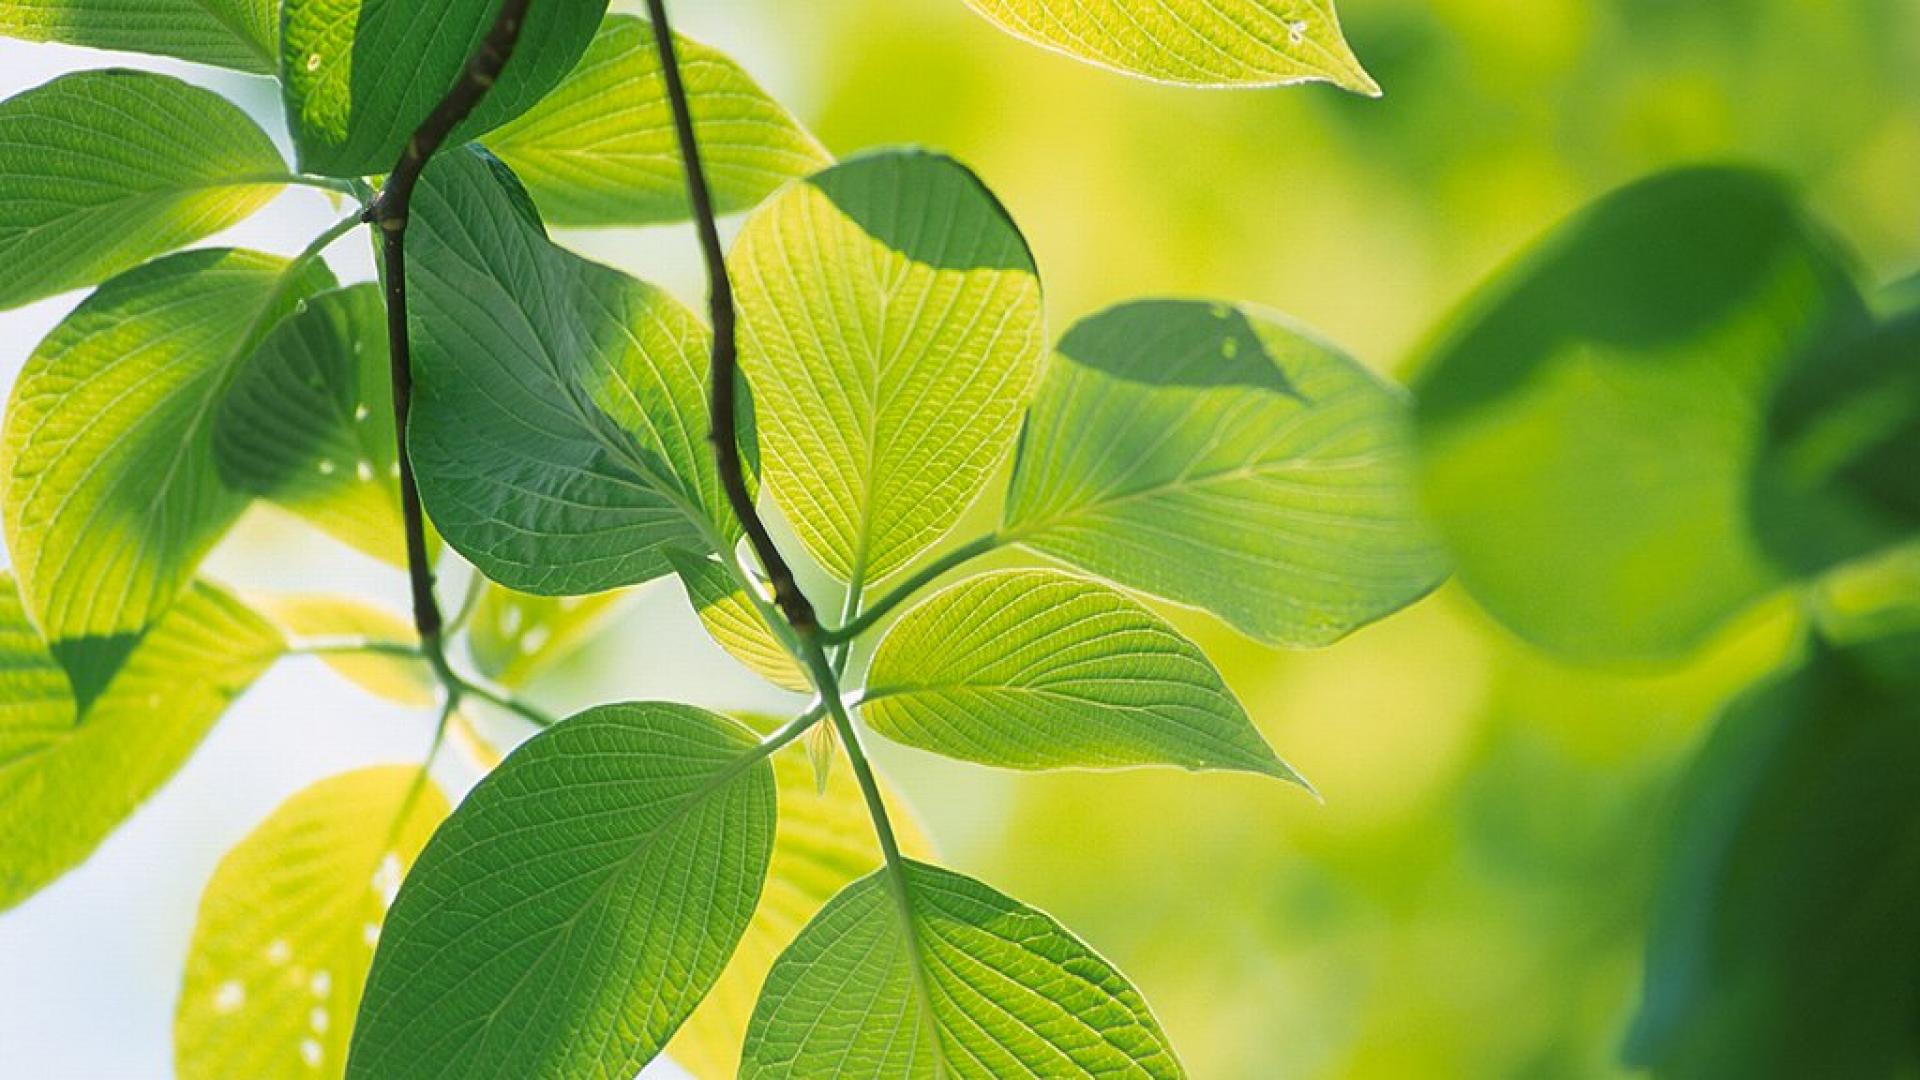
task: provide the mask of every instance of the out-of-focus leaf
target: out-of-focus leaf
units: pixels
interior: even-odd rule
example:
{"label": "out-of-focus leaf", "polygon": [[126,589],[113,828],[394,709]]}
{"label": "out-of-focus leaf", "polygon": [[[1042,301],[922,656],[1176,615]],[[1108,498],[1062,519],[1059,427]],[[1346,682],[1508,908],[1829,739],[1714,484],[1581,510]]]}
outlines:
{"label": "out-of-focus leaf", "polygon": [[1331,346],[1278,318],[1206,301],[1153,300],[1125,303],[1081,321],[1062,338],[1025,427],[1001,535],[1133,588],[1211,611],[1262,641],[1295,646],[1324,645],[1429,593],[1445,575],[1444,559],[1415,505],[1407,398]]}
{"label": "out-of-focus leaf", "polygon": [[969,5],[1016,36],[1104,67],[1165,82],[1211,87],[1259,87],[1321,80],[1367,96],[1380,96],[1380,89],[1363,68],[1343,36],[1333,0],[968,0]]}
{"label": "out-of-focus leaf", "polygon": [[202,583],[191,586],[142,640],[112,680],[83,713],[77,706],[58,665],[33,629],[11,579],[0,577],[0,911],[14,906],[89,857],[98,845],[180,767],[228,705],[279,656],[284,644],[271,627],[226,594]]}
{"label": "out-of-focus leaf", "polygon": [[902,743],[965,760],[1015,769],[1106,768],[1169,764],[1191,769],[1238,769],[1304,782],[1272,751],[1203,652],[1141,604],[1102,583],[1054,570],[1013,569],[978,575],[945,589],[906,613],[887,633],[875,650],[859,710],[875,730]]}
{"label": "out-of-focus leaf", "polygon": [[[651,24],[638,16],[610,15],[580,63],[564,81],[529,111],[488,136],[484,142],[522,178],[549,225],[557,227],[643,225],[684,220],[688,215],[687,189]],[[698,42],[678,38],[677,50],[715,207],[720,214],[747,210],[788,180],[825,168],[832,159],[811,135],[727,56]]]}
{"label": "out-of-focus leaf", "polygon": [[[247,602],[296,642],[353,639],[411,645],[418,643],[411,621],[387,610],[349,598],[328,595],[260,593],[246,596]],[[436,701],[437,683],[430,668],[423,660],[366,652],[329,652],[319,656],[330,668],[370,693],[402,705],[425,708]]]}
{"label": "out-of-focus leaf", "polygon": [[7,544],[28,610],[71,675],[83,707],[142,634],[191,580],[200,562],[246,507],[250,496],[227,487],[219,474],[213,446],[213,417],[246,347],[250,331],[292,308],[298,298],[331,286],[332,277],[318,261],[296,272],[282,259],[244,251],[196,250],[165,257],[107,282],[52,331],[26,362],[5,416],[5,468],[0,480]]}
{"label": "out-of-focus leaf", "polygon": [[684,705],[619,703],[590,710],[535,736],[481,782],[428,844],[389,916],[362,1005],[346,1075],[356,1078],[459,1077],[467,1078],[630,1077],[665,1045],[721,973],[755,910],[775,838],[776,796],[772,768],[763,758],[742,767],[756,740],[740,723]]}
{"label": "out-of-focus leaf", "polygon": [[[303,169],[320,175],[348,177],[382,174],[393,168],[414,132],[461,75],[468,59],[494,24],[499,0],[285,0],[282,54],[283,93],[289,124]],[[515,50],[502,73],[470,117],[456,128],[446,144],[455,147],[495,128],[532,107],[570,71],[588,47],[607,7],[606,0],[532,0]]]}
{"label": "out-of-focus leaf", "polygon": [[507,687],[522,687],[573,653],[611,617],[629,594],[613,591],[582,596],[542,597],[519,592],[488,582],[474,610],[468,638],[469,652],[479,673]]}
{"label": "out-of-focus leaf", "polygon": [[[106,278],[238,223],[269,202],[282,188],[287,168],[269,138],[245,113],[215,93],[160,74],[115,69],[74,72],[0,102],[0,309],[10,308]],[[0,15],[4,21],[15,6],[11,1]]]}
{"label": "out-of-focus leaf", "polygon": [[1121,974],[1053,919],[964,876],[924,864],[908,863],[903,882],[880,870],[847,887],[812,921],[774,965],[752,1019],[742,1057],[741,1080],[924,1080],[940,1077],[992,1080],[1007,1076],[1074,1077],[1179,1078],[1185,1074],[1147,1004]]}
{"label": "out-of-focus leaf", "polygon": [[274,501],[363,552],[402,567],[406,560],[399,492],[385,309],[378,285],[367,283],[316,296],[274,330],[239,371],[218,409],[213,439],[222,477],[232,489]]}
{"label": "out-of-focus leaf", "polygon": [[450,544],[492,580],[538,595],[580,595],[634,584],[668,573],[667,546],[717,551],[740,533],[727,506],[708,437],[707,389],[710,333],[692,312],[661,290],[562,251],[547,240],[521,190],[503,166],[476,150],[438,157],[416,197],[410,243],[409,284],[417,382],[409,444],[426,508]]}
{"label": "out-of-focus leaf", "polygon": [[1424,494],[1468,590],[1499,619],[1528,640],[1580,659],[1661,658],[1685,652],[1784,578],[1756,537],[1749,505],[1753,469],[1766,437],[1765,415],[1775,388],[1808,347],[1854,334],[1864,322],[1864,305],[1830,239],[1807,220],[1792,194],[1769,176],[1713,167],[1666,173],[1610,195],[1553,233],[1529,257],[1482,289],[1433,348],[1417,386]]}
{"label": "out-of-focus leaf", "polygon": [[412,765],[363,769],[324,780],[294,795],[224,857],[204,892],[174,1022],[175,1067],[181,1080],[296,1080],[343,1077],[350,1034],[381,924],[408,867],[449,809],[445,796]]}
{"label": "out-of-focus leaf", "polygon": [[1920,764],[1920,637],[1910,636],[1835,648],[1819,644],[1803,669],[1747,695],[1730,708],[1684,782],[1670,856],[1656,903],[1642,1006],[1629,1040],[1629,1059],[1667,1078],[1886,1077],[1920,1064],[1920,946]]}
{"label": "out-of-focus leaf", "polygon": [[898,149],[859,157],[786,189],[750,217],[732,252],[742,324],[741,363],[756,393],[768,486],[811,555],[840,580],[877,580],[905,566],[955,523],[1012,443],[1041,359],[1040,283],[1024,240],[999,203],[972,173],[948,157]]}
{"label": "out-of-focus leaf", "polygon": [[[821,790],[817,790],[812,768],[800,747],[789,747],[772,758],[781,809],[766,883],[754,917],[721,978],[669,1046],[668,1055],[701,1080],[730,1080],[738,1074],[741,1048],[752,1012],[768,971],[801,930],[842,888],[880,866],[882,857],[864,799],[852,774],[844,769]],[[887,790],[897,840],[908,855],[918,858],[931,858],[933,846]],[[766,717],[745,717],[758,728],[767,732],[777,725]],[[830,729],[824,722],[814,730]]]}
{"label": "out-of-focus leaf", "polygon": [[9,0],[0,7],[0,35],[34,41],[50,41],[95,48],[164,55],[259,74],[273,74],[277,66],[278,17],[274,0]]}
{"label": "out-of-focus leaf", "polygon": [[688,594],[688,598],[702,624],[714,641],[750,670],[780,688],[805,694],[813,688],[804,670],[782,644],[727,569],[714,559],[671,549],[667,553]]}

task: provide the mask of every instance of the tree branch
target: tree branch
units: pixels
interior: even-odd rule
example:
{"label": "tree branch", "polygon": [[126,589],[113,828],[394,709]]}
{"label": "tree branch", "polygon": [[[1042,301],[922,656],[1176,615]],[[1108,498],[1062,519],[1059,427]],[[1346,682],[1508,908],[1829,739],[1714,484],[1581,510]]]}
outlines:
{"label": "tree branch", "polygon": [[663,0],[649,0],[649,11],[666,89],[670,101],[692,210],[708,272],[712,329],[710,438],[715,447],[720,479],[732,510],[741,523],[772,588],[776,605],[794,630],[804,637],[819,629],[817,615],[774,542],[747,487],[739,449],[737,423],[737,337],[734,298],[717,227],[715,211],[700,155],[690,108]]}
{"label": "tree branch", "polygon": [[[473,112],[497,79],[517,45],[530,0],[504,0],[493,26],[466,64],[457,82],[416,130],[378,197],[369,205],[364,218],[381,229],[401,499],[415,627],[438,674],[446,667],[442,647],[443,618],[434,593],[434,578],[425,537],[425,518],[407,446],[413,380],[407,309],[405,240],[413,194],[424,170],[455,128]],[[450,682],[449,693],[458,692]]]}

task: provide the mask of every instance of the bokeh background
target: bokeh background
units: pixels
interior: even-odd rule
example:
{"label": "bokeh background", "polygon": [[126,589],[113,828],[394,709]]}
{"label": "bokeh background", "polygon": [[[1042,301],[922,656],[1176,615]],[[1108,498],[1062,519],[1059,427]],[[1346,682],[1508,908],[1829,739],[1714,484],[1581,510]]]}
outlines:
{"label": "bokeh background", "polygon": [[[1108,302],[1144,295],[1217,295],[1289,312],[1398,378],[1421,340],[1474,284],[1557,219],[1603,191],[1668,164],[1709,160],[1755,162],[1791,176],[1862,258],[1865,281],[1891,281],[1920,267],[1920,5],[1910,0],[1342,0],[1347,33],[1388,95],[1370,102],[1322,86],[1235,94],[1157,87],[1093,69],[1006,38],[953,0],[703,0],[678,4],[682,30],[736,55],[837,153],[909,141],[947,149],[979,170],[1025,229],[1040,263],[1054,332]],[[1752,613],[1683,665],[1655,670],[1572,669],[1515,642],[1451,586],[1407,612],[1320,653],[1271,651],[1191,612],[1169,612],[1218,662],[1274,745],[1319,786],[1326,802],[1256,778],[1152,772],[1015,777],[884,748],[881,756],[950,862],[1063,919],[1128,972],[1154,1005],[1197,1078],[1601,1077],[1621,1074],[1617,1050],[1635,999],[1647,909],[1676,776],[1719,705],[1793,650],[1798,614],[1786,598]],[[172,1006],[199,891],[222,852],[299,786],[362,763],[418,760],[432,718],[370,701],[309,660],[283,663],[235,708],[185,771],[86,865],[0,920],[0,1076],[53,1080],[168,1076]],[[702,638],[673,583],[643,587],[603,637],[542,681],[532,695],[556,710],[609,698],[677,697],[719,707],[783,706]],[[259,509],[210,564],[213,575],[248,589],[324,589],[401,604],[397,575]],[[72,68],[115,62],[168,71],[216,87],[283,132],[266,83],[181,64],[0,41],[0,94],[11,95]],[[696,299],[701,285],[687,230],[563,234],[565,243]],[[216,241],[291,253],[335,216],[323,197],[303,190]],[[9,385],[36,342],[78,299],[71,295],[0,316],[0,379]],[[371,275],[367,251],[344,243],[332,258],[344,278]],[[454,759],[440,777],[454,791],[473,780]]]}

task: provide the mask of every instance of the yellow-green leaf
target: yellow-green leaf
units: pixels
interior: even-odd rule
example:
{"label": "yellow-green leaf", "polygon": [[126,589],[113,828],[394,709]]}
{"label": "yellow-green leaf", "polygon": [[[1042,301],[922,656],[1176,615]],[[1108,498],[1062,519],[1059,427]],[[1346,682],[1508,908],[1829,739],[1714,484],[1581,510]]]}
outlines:
{"label": "yellow-green leaf", "polygon": [[687,591],[688,598],[702,624],[714,641],[750,670],[782,689],[803,693],[811,692],[813,685],[802,668],[776,636],[730,573],[717,560],[672,549],[667,554]]}
{"label": "yellow-green leaf", "polygon": [[50,41],[95,48],[164,55],[265,75],[273,74],[277,66],[278,17],[275,0],[9,0],[0,7],[0,35],[34,41]]}
{"label": "yellow-green leaf", "polygon": [[404,875],[449,807],[445,796],[412,765],[362,769],[322,781],[294,795],[224,857],[204,892],[174,1022],[175,1067],[180,1080],[298,1080],[342,1077],[352,1027],[385,914]]}
{"label": "yellow-green leaf", "polygon": [[507,687],[521,687],[571,654],[604,625],[631,593],[612,591],[581,596],[543,597],[522,593],[488,582],[473,612],[468,639],[469,652],[479,673]]}
{"label": "yellow-green leaf", "polygon": [[[261,594],[248,595],[248,602],[296,642],[352,639],[412,645],[418,641],[410,621],[382,608],[341,596],[309,594]],[[410,707],[430,707],[436,700],[437,684],[428,665],[423,660],[366,652],[328,652],[320,658],[337,673],[376,696]]]}

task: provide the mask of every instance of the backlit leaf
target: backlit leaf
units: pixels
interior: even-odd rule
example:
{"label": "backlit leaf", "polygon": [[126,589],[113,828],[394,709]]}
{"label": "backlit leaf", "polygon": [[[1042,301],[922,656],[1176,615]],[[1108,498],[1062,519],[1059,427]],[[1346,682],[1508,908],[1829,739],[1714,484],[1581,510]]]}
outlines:
{"label": "backlit leaf", "polygon": [[282,259],[244,251],[198,250],[172,255],[119,276],[98,289],[40,343],[16,382],[5,420],[5,468],[0,484],[8,546],[28,609],[75,680],[83,704],[192,577],[200,562],[246,507],[250,496],[223,483],[213,449],[212,422],[253,329],[291,309],[297,298],[332,285],[331,274],[317,261],[294,273]]}
{"label": "backlit leaf", "polygon": [[51,41],[96,48],[165,55],[260,74],[273,74],[277,69],[278,9],[273,0],[9,0],[0,7],[0,35],[34,41]]}
{"label": "backlit leaf", "polygon": [[281,189],[287,168],[268,137],[245,113],[215,93],[164,75],[126,70],[95,70],[72,73],[0,102],[0,310],[101,281],[130,267],[235,225],[271,200]]}
{"label": "backlit leaf", "polygon": [[1001,535],[1130,587],[1211,611],[1257,639],[1292,646],[1324,645],[1428,593],[1445,575],[1444,561],[1415,504],[1407,397],[1332,346],[1277,317],[1198,300],[1148,300],[1122,304],[1083,320],[1062,337],[1024,431]]}
{"label": "backlit leaf", "polygon": [[589,710],[533,737],[482,782],[427,845],[387,919],[354,1036],[347,1076],[399,1080],[410,1077],[514,1078],[630,1077],[662,1048],[720,974],[755,911],[774,841],[776,798],[772,769],[763,758],[747,764],[756,739],[745,725],[689,706],[622,703]]}
{"label": "backlit leaf", "polygon": [[740,1080],[925,1080],[997,1080],[1002,1077],[1172,1079],[1185,1075],[1164,1034],[1139,994],[1120,973],[1051,918],[960,874],[909,862],[904,882],[890,880],[884,869],[849,886],[816,917],[774,965],[748,1031]]}
{"label": "backlit leaf", "polygon": [[632,584],[668,573],[665,547],[716,550],[738,537],[707,439],[708,329],[667,293],[561,250],[546,239],[517,185],[499,164],[476,152],[455,152],[436,160],[415,202],[409,282],[417,380],[410,444],[426,508],[450,544],[491,579],[519,590],[542,595],[586,594]]}
{"label": "backlit leaf", "polygon": [[11,580],[0,577],[0,911],[12,907],[89,857],[98,845],[178,769],[229,704],[280,655],[282,643],[271,627],[225,594],[205,584],[194,584],[151,630],[82,717],[58,665],[33,630]]}
{"label": "backlit leaf", "polygon": [[875,581],[906,565],[951,527],[1011,445],[1041,360],[1042,317],[1039,280],[1024,240],[993,195],[964,167],[944,156],[905,149],[855,158],[788,188],[750,217],[731,254],[742,324],[741,362],[757,397],[767,483],[811,555],[837,578]]}
{"label": "backlit leaf", "polygon": [[[411,621],[385,609],[346,597],[305,594],[252,594],[246,601],[297,643],[359,640],[417,646],[417,638]],[[434,704],[439,686],[425,660],[366,652],[331,652],[319,656],[328,666],[369,693],[403,705],[424,708]]]}
{"label": "backlit leaf", "polygon": [[698,618],[713,640],[750,670],[783,689],[801,693],[811,693],[813,686],[803,669],[782,644],[732,576],[717,560],[670,549],[667,554],[680,578]]}
{"label": "backlit leaf", "polygon": [[1102,583],[1053,570],[1014,569],[983,574],[950,586],[904,614],[876,647],[859,709],[874,730],[904,743],[964,760],[1017,769],[1112,768],[1154,764],[1247,770],[1299,781],[1254,728],[1243,708],[1200,649],[1139,603]]}
{"label": "backlit leaf", "polygon": [[[537,105],[484,140],[522,178],[548,223],[556,227],[643,225],[683,220],[688,216],[687,188],[650,22],[635,16],[610,15],[577,68]],[[788,180],[825,168],[832,158],[730,58],[703,44],[679,37],[676,48],[717,213],[747,210]]]}
{"label": "backlit leaf", "polygon": [[355,771],[322,781],[294,795],[222,859],[203,895],[175,1016],[174,1047],[176,1072],[182,1080],[296,1080],[343,1077],[349,1039],[382,921],[407,869],[449,809],[445,796],[413,766],[386,766]]}
{"label": "backlit leaf", "polygon": [[977,11],[1017,36],[1108,68],[1161,81],[1200,86],[1235,87],[1275,86],[1310,81],[1326,81],[1358,93],[1379,97],[1380,89],[1365,72],[1343,36],[1333,0],[967,0]]}
{"label": "backlit leaf", "polygon": [[232,489],[268,499],[304,517],[338,539],[389,563],[404,567],[406,559],[400,503],[385,308],[378,285],[367,283],[313,297],[299,312],[282,322],[242,366],[217,410],[213,440],[222,477]]}
{"label": "backlit leaf", "polygon": [[1552,233],[1529,257],[1481,289],[1430,352],[1417,386],[1423,493],[1469,591],[1501,622],[1536,643],[1580,659],[1660,658],[1690,651],[1736,612],[1786,579],[1755,535],[1751,505],[1772,394],[1810,345],[1856,334],[1866,315],[1843,260],[1777,181],[1748,171],[1716,168],[1668,172],[1608,196]]}
{"label": "backlit leaf", "polygon": [[[469,58],[493,25],[499,0],[285,0],[283,55],[284,95],[290,127],[303,169],[324,175],[345,177],[385,173],[395,166],[413,133],[461,75]],[[532,0],[515,50],[502,73],[470,117],[455,129],[446,145],[456,147],[523,113],[558,83],[584,54],[606,10],[606,0]]]}
{"label": "backlit leaf", "polygon": [[618,607],[630,594],[614,591],[581,596],[545,597],[528,595],[488,582],[474,611],[468,637],[469,653],[479,673],[509,688],[524,686],[574,652],[616,613]]}

